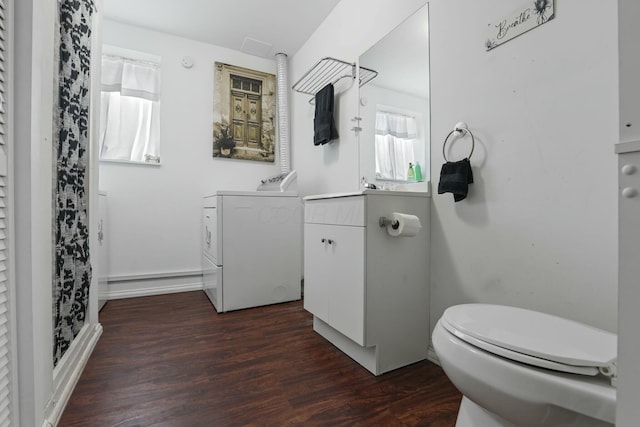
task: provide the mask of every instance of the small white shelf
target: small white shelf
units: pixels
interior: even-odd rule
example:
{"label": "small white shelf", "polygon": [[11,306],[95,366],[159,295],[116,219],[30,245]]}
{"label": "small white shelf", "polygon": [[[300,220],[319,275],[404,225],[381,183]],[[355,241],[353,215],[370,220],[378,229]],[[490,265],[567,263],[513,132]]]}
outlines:
{"label": "small white shelf", "polygon": [[615,145],[615,153],[618,154],[622,154],[632,152],[640,151],[640,141],[629,141],[627,142],[622,142]]}

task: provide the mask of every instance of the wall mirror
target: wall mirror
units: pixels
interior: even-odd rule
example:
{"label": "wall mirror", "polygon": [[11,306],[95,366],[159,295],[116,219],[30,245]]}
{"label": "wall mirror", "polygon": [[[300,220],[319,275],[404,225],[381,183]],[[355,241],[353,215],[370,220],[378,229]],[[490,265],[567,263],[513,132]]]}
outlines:
{"label": "wall mirror", "polygon": [[424,5],[359,57],[359,65],[377,71],[377,77],[360,88],[360,100],[359,113],[361,130],[359,134],[360,164],[360,176],[379,187],[392,188],[402,186],[405,190],[428,191],[430,142],[428,5]]}

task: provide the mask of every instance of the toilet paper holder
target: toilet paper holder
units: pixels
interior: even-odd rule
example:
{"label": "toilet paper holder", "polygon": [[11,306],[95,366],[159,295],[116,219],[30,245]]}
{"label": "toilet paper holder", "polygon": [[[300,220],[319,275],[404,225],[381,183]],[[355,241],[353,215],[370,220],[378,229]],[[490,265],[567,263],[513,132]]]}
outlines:
{"label": "toilet paper holder", "polygon": [[393,229],[398,229],[400,225],[399,221],[395,220],[396,221],[393,221],[384,216],[379,218],[379,226],[382,227],[386,227],[390,224]]}

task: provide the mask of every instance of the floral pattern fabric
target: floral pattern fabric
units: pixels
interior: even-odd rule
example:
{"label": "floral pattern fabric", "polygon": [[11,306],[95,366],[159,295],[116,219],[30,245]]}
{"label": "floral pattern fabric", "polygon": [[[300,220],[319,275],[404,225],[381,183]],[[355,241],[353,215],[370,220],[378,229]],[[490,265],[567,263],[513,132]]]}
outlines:
{"label": "floral pattern fabric", "polygon": [[92,0],[60,0],[59,5],[59,44],[58,99],[56,125],[56,164],[54,180],[54,194],[55,210],[53,315],[54,319],[54,367],[58,363],[84,325],[87,311],[91,278],[88,213],[88,138],[90,97],[91,27],[94,5]]}

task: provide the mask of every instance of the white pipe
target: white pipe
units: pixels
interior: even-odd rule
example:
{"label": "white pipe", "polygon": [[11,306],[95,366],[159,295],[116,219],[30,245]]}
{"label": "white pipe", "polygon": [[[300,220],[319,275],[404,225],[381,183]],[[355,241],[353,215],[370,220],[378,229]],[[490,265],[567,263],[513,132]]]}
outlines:
{"label": "white pipe", "polygon": [[277,92],[276,101],[277,107],[279,151],[280,171],[285,173],[290,171],[289,138],[289,119],[288,92],[289,82],[288,78],[287,55],[283,53],[276,53],[276,68]]}

